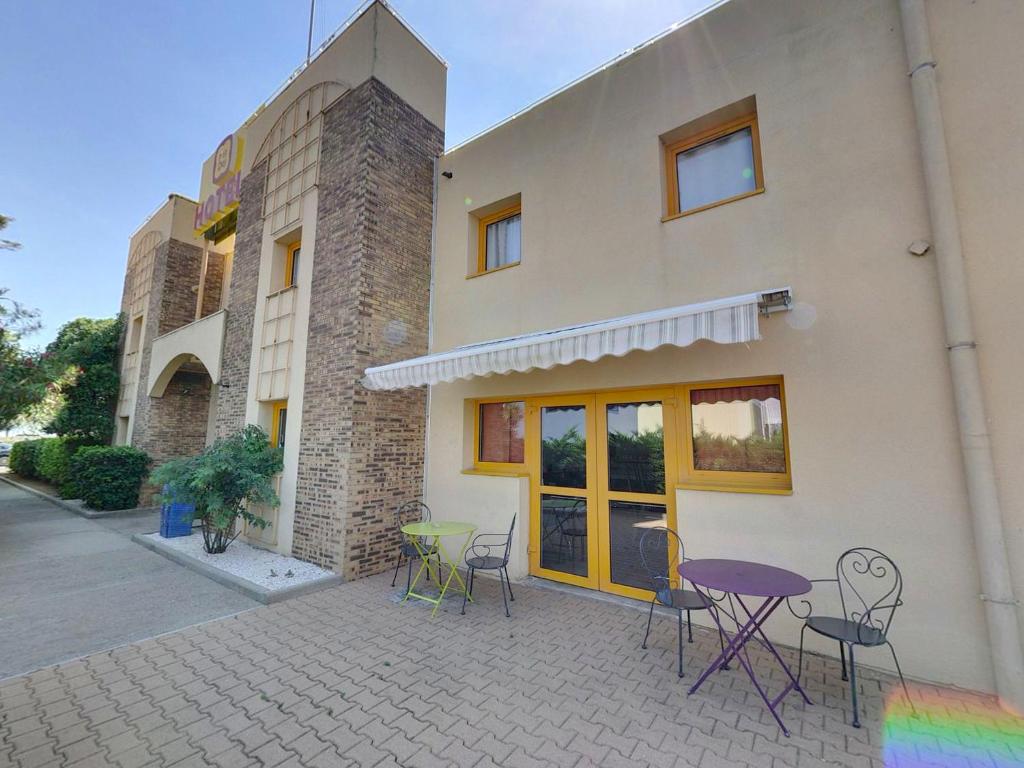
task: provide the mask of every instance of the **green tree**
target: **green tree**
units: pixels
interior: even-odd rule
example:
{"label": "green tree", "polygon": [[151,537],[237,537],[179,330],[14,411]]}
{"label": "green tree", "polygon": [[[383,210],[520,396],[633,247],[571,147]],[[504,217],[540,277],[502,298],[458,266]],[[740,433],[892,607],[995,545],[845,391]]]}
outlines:
{"label": "green tree", "polygon": [[75,446],[106,444],[110,442],[114,428],[113,417],[119,393],[118,360],[122,318],[104,319],[78,318],[62,326],[55,340],[48,345],[42,359],[50,387],[59,397],[56,414],[46,429],[68,439]]}
{"label": "green tree", "polygon": [[[25,307],[10,297],[8,288],[0,286],[0,429],[8,429],[29,409],[43,398],[45,391],[45,377],[40,368],[38,356],[21,348],[22,337],[39,329],[38,312]],[[20,248],[20,243],[0,238],[0,251],[12,251]],[[12,219],[0,213],[0,231],[6,228]]]}

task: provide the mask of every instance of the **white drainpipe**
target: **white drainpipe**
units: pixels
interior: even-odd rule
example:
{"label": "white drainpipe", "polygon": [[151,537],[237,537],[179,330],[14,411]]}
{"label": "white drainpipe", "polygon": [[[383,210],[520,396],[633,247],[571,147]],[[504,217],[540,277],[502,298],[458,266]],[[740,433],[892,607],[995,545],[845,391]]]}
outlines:
{"label": "white drainpipe", "polygon": [[973,328],[961,239],[948,157],[924,0],[900,0],[900,9],[924,172],[927,200],[939,280],[947,346],[971,516],[980,575],[983,605],[987,624],[996,689],[1002,706],[1011,712],[1024,713],[1024,652],[1003,528]]}

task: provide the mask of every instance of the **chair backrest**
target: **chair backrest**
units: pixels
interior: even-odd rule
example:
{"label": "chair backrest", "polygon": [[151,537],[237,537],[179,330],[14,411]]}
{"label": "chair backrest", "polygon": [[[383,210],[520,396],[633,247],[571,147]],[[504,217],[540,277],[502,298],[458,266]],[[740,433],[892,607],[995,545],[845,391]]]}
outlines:
{"label": "chair backrest", "polygon": [[901,596],[903,585],[901,573],[893,560],[878,550],[866,547],[858,547],[847,550],[837,559],[836,576],[844,617],[865,627],[887,633],[897,608],[902,604]]}
{"label": "chair backrest", "polygon": [[405,525],[420,522],[429,522],[431,518],[431,513],[429,507],[421,501],[417,500],[413,500],[404,503],[397,508],[396,513],[396,526],[399,530]]}
{"label": "chair backrest", "polygon": [[514,514],[512,519],[505,546],[503,557],[503,562],[506,566],[509,561],[512,539],[516,521],[516,514]]}
{"label": "chair backrest", "polygon": [[664,526],[648,528],[641,536],[639,545],[641,561],[646,572],[652,589],[656,594],[659,601],[668,606],[673,607],[672,583],[679,565],[685,561],[683,542],[675,532]]}

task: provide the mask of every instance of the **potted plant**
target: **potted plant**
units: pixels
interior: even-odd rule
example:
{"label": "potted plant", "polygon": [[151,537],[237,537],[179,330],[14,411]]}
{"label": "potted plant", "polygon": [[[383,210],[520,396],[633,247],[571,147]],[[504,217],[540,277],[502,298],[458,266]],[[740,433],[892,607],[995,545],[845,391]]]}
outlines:
{"label": "potted plant", "polygon": [[250,510],[252,505],[278,506],[279,500],[273,486],[273,476],[282,470],[282,450],[270,446],[267,433],[256,425],[247,425],[243,430],[216,441],[199,455],[170,461],[157,468],[150,477],[151,482],[166,489],[165,498],[194,504],[196,517],[200,520],[205,550],[211,554],[222,553],[237,536],[236,525],[238,518],[263,530],[270,522]]}

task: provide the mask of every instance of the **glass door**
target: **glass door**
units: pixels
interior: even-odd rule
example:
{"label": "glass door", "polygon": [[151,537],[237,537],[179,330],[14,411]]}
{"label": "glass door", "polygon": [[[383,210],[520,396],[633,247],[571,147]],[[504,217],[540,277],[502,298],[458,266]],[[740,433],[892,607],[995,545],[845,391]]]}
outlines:
{"label": "glass door", "polygon": [[640,556],[640,539],[646,529],[657,526],[675,527],[676,441],[675,399],[672,389],[653,389],[600,394],[596,396],[595,431],[597,474],[599,558],[599,577],[602,590],[640,599],[650,599],[650,582]]}
{"label": "glass door", "polygon": [[594,395],[577,395],[530,399],[528,406],[529,433],[540,438],[531,440],[529,461],[531,480],[531,528],[530,564],[532,573],[547,578],[584,587],[599,588],[595,421]]}

